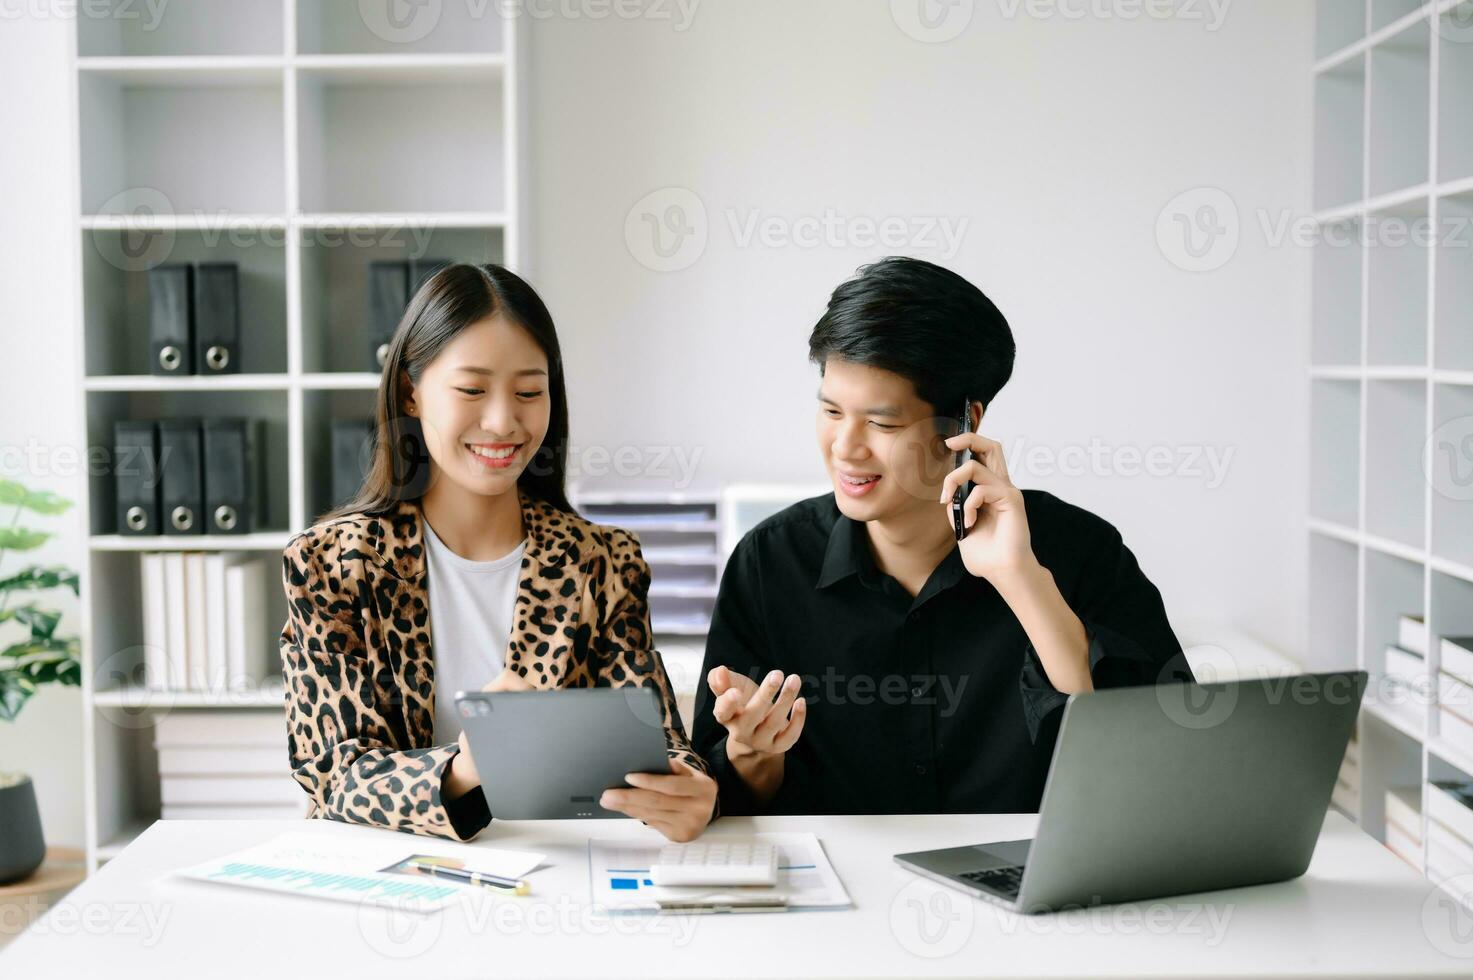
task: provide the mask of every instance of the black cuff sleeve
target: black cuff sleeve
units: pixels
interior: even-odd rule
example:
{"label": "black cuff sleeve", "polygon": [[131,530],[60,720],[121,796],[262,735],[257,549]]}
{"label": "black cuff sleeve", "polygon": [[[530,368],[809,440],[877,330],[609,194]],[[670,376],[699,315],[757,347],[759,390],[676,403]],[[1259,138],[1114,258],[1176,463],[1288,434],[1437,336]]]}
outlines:
{"label": "black cuff sleeve", "polygon": [[462,796],[445,804],[446,812],[455,833],[463,841],[471,839],[491,822],[491,814],[481,786],[477,786]]}
{"label": "black cuff sleeve", "polygon": [[722,737],[714,743],[704,756],[711,774],[718,786],[718,805],[720,815],[754,815],[758,810],[757,803],[749,788],[732,765],[726,754],[726,738]]}
{"label": "black cuff sleeve", "polygon": [[[1093,685],[1096,690],[1111,688],[1191,681],[1193,676],[1184,655],[1179,651],[1161,664],[1132,639],[1110,628],[1089,620],[1082,620],[1088,639],[1088,664]],[[1069,696],[1057,690],[1051,683],[1032,643],[1028,642],[1025,647],[1023,667],[1020,676],[1020,687],[1030,738],[1036,742],[1044,720],[1068,701]]]}
{"label": "black cuff sleeve", "polygon": [[[1025,647],[1020,682],[1024,713],[1030,739],[1036,742],[1045,719],[1067,702],[1069,695],[1057,690],[1051,683],[1032,643],[1028,642]],[[1091,677],[1099,688],[1100,664],[1107,658],[1107,652],[1096,628],[1084,623],[1088,640],[1088,663]]]}

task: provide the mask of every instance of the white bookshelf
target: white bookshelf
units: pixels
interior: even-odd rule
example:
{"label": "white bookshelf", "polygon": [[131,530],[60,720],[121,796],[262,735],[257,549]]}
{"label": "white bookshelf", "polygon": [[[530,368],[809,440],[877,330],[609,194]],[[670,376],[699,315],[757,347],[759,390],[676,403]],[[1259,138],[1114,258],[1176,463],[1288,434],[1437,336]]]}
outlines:
{"label": "white bookshelf", "polygon": [[[1451,239],[1438,222],[1473,216],[1473,118],[1465,109],[1473,79],[1473,0],[1318,0],[1313,81],[1315,112],[1313,199],[1324,234],[1314,257],[1310,384],[1309,668],[1362,667],[1372,678],[1358,728],[1359,790],[1349,813],[1373,836],[1385,840],[1384,792],[1391,787],[1421,787],[1424,843],[1427,783],[1437,779],[1473,778],[1473,760],[1438,738],[1435,704],[1418,714],[1376,697],[1385,665],[1384,648],[1397,643],[1400,615],[1421,615],[1431,635],[1426,663],[1433,692],[1439,663],[1438,636],[1473,633],[1473,501],[1461,499],[1424,471],[1424,450],[1435,452],[1438,433],[1473,416],[1473,253],[1467,234]],[[1386,227],[1426,230],[1420,242],[1386,243]]]}
{"label": "white bookshelf", "polygon": [[704,681],[701,675],[705,646],[726,555],[723,493],[716,490],[681,491],[631,488],[608,489],[575,485],[570,488],[570,501],[583,516],[597,523],[618,526],[636,535],[651,572],[649,603],[653,636],[672,684],[677,704],[688,733],[693,725],[695,697]]}
{"label": "white bookshelf", "polygon": [[[363,332],[368,260],[416,257],[497,262],[526,271],[526,18],[502,19],[498,5],[437,4],[432,27],[399,32],[383,0],[171,0],[155,24],[136,3],[137,16],[77,17],[75,135],[81,358],[76,366],[87,447],[110,447],[112,422],[127,417],[248,415],[265,419],[265,512],[255,533],[236,537],[129,537],[116,534],[113,482],[105,467],[87,480],[81,512],[89,550],[80,570],[86,847],[89,869],[108,859],[159,815],[157,756],[152,744],[152,724],[162,711],[284,710],[279,675],[243,693],[146,692],[128,680],[142,655],[140,552],[218,550],[272,554],[331,505],[326,458],[331,419],[370,416],[379,379]],[[233,260],[241,266],[241,375],[161,378],[147,373],[147,269],[161,261]],[[273,650],[285,616],[284,597],[275,593],[269,621],[259,625]]]}

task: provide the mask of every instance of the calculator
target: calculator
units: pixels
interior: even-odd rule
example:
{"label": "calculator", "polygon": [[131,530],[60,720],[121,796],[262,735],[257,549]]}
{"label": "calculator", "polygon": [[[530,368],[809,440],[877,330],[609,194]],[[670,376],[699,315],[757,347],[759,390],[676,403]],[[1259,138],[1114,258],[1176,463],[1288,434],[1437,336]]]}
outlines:
{"label": "calculator", "polygon": [[656,885],[731,886],[774,886],[777,881],[777,845],[749,839],[717,837],[710,840],[664,846],[650,870],[651,881]]}

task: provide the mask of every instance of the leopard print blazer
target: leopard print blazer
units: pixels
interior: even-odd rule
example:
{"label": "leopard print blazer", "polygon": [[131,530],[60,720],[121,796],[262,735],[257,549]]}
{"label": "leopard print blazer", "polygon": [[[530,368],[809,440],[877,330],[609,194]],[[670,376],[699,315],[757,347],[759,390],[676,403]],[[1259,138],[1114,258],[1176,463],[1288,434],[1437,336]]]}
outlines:
{"label": "leopard print blazer", "polygon": [[[479,813],[467,818],[461,799],[447,805],[440,795],[443,776],[459,744],[431,744],[436,694],[422,513],[417,501],[403,501],[385,515],[352,515],[320,523],[292,537],[283,554],[283,575],[289,613],[279,641],[286,682],[290,761],[294,777],[311,797],[307,817],[323,817],[457,840],[473,838],[491,819],[481,802]],[[535,688],[641,685],[659,693],[668,754],[702,771],[708,768],[688,743],[660,655],[653,649],[646,597],[651,576],[636,539],[620,529],[598,525],[522,495],[522,514],[527,537],[505,662]],[[479,789],[466,796],[484,800]]]}

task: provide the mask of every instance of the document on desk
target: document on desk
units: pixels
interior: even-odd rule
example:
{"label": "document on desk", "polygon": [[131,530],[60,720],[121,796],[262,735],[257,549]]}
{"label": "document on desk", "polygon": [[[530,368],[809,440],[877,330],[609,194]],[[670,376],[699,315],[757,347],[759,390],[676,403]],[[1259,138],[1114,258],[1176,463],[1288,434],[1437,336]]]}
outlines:
{"label": "document on desk", "polygon": [[519,879],[542,863],[544,855],[530,852],[492,849],[404,835],[400,841],[375,834],[362,839],[347,835],[320,835],[292,831],[258,846],[223,856],[171,873],[184,878],[326,899],[426,912],[439,910],[473,893],[478,886],[460,884],[441,878],[384,871],[414,854],[459,859],[472,870],[507,878]]}
{"label": "document on desk", "polygon": [[[723,901],[721,893],[711,889],[656,887],[648,875],[662,848],[662,844],[615,839],[590,839],[589,846],[590,896],[592,903],[616,912],[662,912],[661,900],[678,899],[685,911],[769,911],[848,908],[852,904],[846,890],[825,853],[819,839],[811,833],[764,833],[743,836],[778,846],[778,881],[774,887],[725,889],[726,893],[739,893],[742,903]],[[712,896],[703,909],[695,894],[701,890]],[[777,900],[765,905],[760,900],[765,897]]]}

